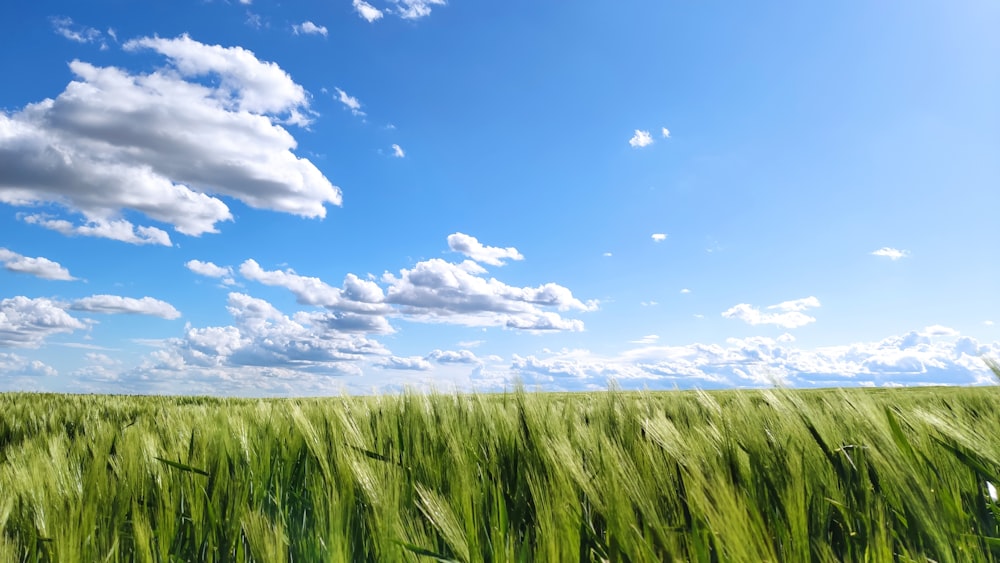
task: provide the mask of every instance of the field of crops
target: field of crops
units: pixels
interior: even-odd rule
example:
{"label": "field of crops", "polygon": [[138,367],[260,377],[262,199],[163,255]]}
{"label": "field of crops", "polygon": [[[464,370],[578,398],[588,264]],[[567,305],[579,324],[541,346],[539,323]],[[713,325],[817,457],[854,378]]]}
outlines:
{"label": "field of crops", "polygon": [[990,561],[1000,559],[1000,507],[994,502],[992,484],[1000,481],[1000,388],[927,388],[923,389],[632,393],[613,391],[589,394],[403,395],[362,398],[277,400],[0,394],[0,561],[260,561],[841,561]]}

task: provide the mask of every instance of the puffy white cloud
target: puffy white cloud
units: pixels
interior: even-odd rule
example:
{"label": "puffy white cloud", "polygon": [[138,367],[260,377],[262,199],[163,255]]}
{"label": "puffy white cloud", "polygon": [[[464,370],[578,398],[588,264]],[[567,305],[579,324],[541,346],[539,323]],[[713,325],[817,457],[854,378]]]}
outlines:
{"label": "puffy white cloud", "polygon": [[365,112],[361,111],[361,104],[358,98],[349,95],[343,90],[338,87],[335,88],[338,94],[338,101],[351,111],[354,116],[366,116]]}
{"label": "puffy white cloud", "polygon": [[651,235],[651,239],[655,242],[657,243],[665,241],[667,237],[667,235],[663,233],[655,233]]}
{"label": "puffy white cloud", "polygon": [[[19,214],[19,218],[25,222],[58,232],[67,236],[84,236],[110,239],[137,245],[152,244],[166,246],[173,246],[168,233],[156,227],[138,226],[124,219],[113,219],[109,220],[89,218],[81,225],[75,225],[69,221],[61,219],[55,219],[43,214]],[[4,195],[0,193],[0,201]]]}
{"label": "puffy white cloud", "polygon": [[363,0],[353,0],[353,7],[360,17],[371,23],[383,17],[383,12],[367,2]]}
{"label": "puffy white cloud", "polygon": [[323,318],[315,315],[296,315],[294,319],[286,316],[268,302],[242,293],[230,293],[227,309],[235,321],[235,325],[229,326],[197,328],[187,327],[183,338],[169,340],[166,347],[151,358],[150,368],[163,370],[182,371],[189,367],[212,368],[251,366],[305,370],[316,369],[328,373],[353,373],[356,369],[342,368],[341,364],[355,362],[371,356],[388,356],[388,352],[381,344],[360,335],[341,332],[315,320]]}
{"label": "puffy white cloud", "polygon": [[170,320],[179,318],[182,314],[169,303],[150,297],[134,298],[102,294],[76,300],[69,306],[73,310],[109,314],[137,314],[154,316]]}
{"label": "puffy white cloud", "polygon": [[430,15],[432,6],[442,6],[446,4],[445,0],[393,0],[397,6],[397,12],[402,18],[409,19],[418,19]]}
{"label": "puffy white cloud", "polygon": [[894,261],[909,256],[909,252],[906,250],[902,250],[889,247],[884,247],[871,252],[871,255],[888,258]]}
{"label": "puffy white cloud", "polygon": [[649,131],[640,130],[636,129],[633,137],[629,139],[629,145],[634,148],[640,148],[645,147],[653,143],[654,141]]}
{"label": "puffy white cloud", "polygon": [[453,251],[458,252],[478,262],[500,267],[505,264],[504,260],[508,259],[515,260],[523,260],[524,258],[516,248],[512,247],[503,248],[484,246],[475,237],[459,232],[447,236],[449,248]]}
{"label": "puffy white cloud", "polygon": [[341,288],[332,287],[316,277],[301,276],[292,270],[265,270],[254,260],[248,259],[240,267],[240,272],[245,278],[265,285],[283,287],[292,292],[301,304],[321,306],[331,309],[370,314],[386,314],[390,309],[385,303],[385,296],[381,287],[375,282],[361,279],[353,274],[348,274]]}
{"label": "puffy white cloud", "polygon": [[57,371],[50,366],[38,360],[30,360],[15,354],[6,353],[0,352],[0,376],[8,376],[12,377],[21,376],[35,376],[52,377],[57,375]]}
{"label": "puffy white cloud", "polygon": [[766,313],[749,304],[742,303],[734,306],[722,313],[725,318],[741,320],[751,325],[771,324],[785,328],[797,328],[815,322],[816,319],[803,313],[806,309],[820,306],[819,300],[812,296],[807,298],[779,303],[768,307],[768,309],[778,309],[780,313]]}
{"label": "puffy white cloud", "polygon": [[412,269],[402,269],[399,276],[387,272],[382,279],[388,285],[385,302],[400,305],[400,311],[409,318],[427,322],[449,322],[474,326],[497,326],[538,331],[551,330],[583,330],[582,321],[563,318],[555,312],[543,310],[546,306],[561,311],[575,310],[590,311],[597,309],[596,300],[585,303],[574,297],[569,289],[550,282],[537,287],[512,287],[493,278],[487,279],[479,276],[485,272],[471,260],[455,265],[438,258],[416,263]]}
{"label": "puffy white cloud", "polygon": [[321,35],[325,37],[328,35],[328,30],[325,26],[321,26],[307,20],[300,24],[296,24],[292,25],[294,34],[306,34]]}
{"label": "puffy white cloud", "polygon": [[13,272],[30,274],[43,279],[69,281],[77,279],[70,275],[69,271],[58,263],[43,257],[27,257],[0,246],[0,261],[5,269]]}
{"label": "puffy white cloud", "polygon": [[397,144],[392,144],[391,147],[393,150],[393,156],[397,158],[405,158],[405,151]]}
{"label": "puffy white cloud", "polygon": [[428,371],[433,367],[428,361],[420,357],[403,357],[391,356],[376,364],[387,369],[421,371]]}
{"label": "puffy white cloud", "polygon": [[474,353],[468,350],[460,350],[456,351],[435,349],[426,357],[439,363],[466,364],[476,364],[481,361]]}
{"label": "puffy white cloud", "polygon": [[48,337],[56,334],[67,333],[87,328],[85,323],[71,316],[56,302],[43,298],[30,298],[21,296],[0,300],[0,347],[38,347]]}
{"label": "puffy white cloud", "polygon": [[203,276],[222,279],[222,283],[226,285],[232,285],[236,283],[233,277],[233,270],[230,266],[222,267],[217,265],[212,262],[204,262],[192,259],[184,264],[190,271]]}
{"label": "puffy white cloud", "polygon": [[233,220],[229,208],[217,195],[234,197],[253,207],[309,217],[325,217],[327,203],[340,205],[341,194],[310,161],[294,156],[295,140],[280,123],[307,124],[310,111],[306,92],[275,64],[261,61],[245,48],[202,44],[185,35],[174,39],[142,38],[124,43],[127,51],[152,50],[168,58],[166,67],[148,74],[136,74],[114,67],[98,67],[78,60],[69,64],[75,78],[56,99],[46,99],[11,114],[0,112],[0,202],[20,206],[51,202],[83,215],[83,224],[32,214],[23,219],[63,233],[105,237],[135,243],[170,244],[165,232],[152,226],[136,227],[121,217],[125,209],[138,212],[151,219],[172,225],[180,233],[194,236],[217,231],[218,222]]}

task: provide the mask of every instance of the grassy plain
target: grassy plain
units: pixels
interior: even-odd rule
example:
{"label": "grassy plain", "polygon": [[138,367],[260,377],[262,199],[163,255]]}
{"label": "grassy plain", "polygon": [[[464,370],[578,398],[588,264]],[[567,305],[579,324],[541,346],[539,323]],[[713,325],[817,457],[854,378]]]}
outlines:
{"label": "grassy plain", "polygon": [[1000,387],[637,393],[614,391],[585,394],[420,395],[288,400],[0,394],[0,561],[107,562],[128,561],[297,561],[918,561],[959,562],[1000,560],[1000,511],[988,484],[1000,482]]}

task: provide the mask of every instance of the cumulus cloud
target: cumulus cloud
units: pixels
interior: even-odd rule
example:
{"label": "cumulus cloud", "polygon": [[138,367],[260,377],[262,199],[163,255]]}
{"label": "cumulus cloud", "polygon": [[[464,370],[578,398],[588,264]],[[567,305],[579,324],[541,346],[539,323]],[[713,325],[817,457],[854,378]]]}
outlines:
{"label": "cumulus cloud", "polygon": [[317,277],[301,276],[291,269],[283,270],[265,270],[254,260],[248,259],[240,267],[240,274],[248,279],[265,285],[283,287],[292,292],[301,304],[321,306],[330,309],[369,314],[386,314],[390,309],[385,303],[385,296],[381,287],[373,281],[360,279],[354,274],[347,275],[341,288],[330,286]]}
{"label": "cumulus cloud", "polygon": [[785,328],[797,328],[816,321],[814,317],[806,315],[801,311],[820,306],[820,301],[813,296],[801,299],[785,302],[770,306],[766,309],[781,311],[777,313],[763,312],[758,308],[746,303],[738,304],[723,312],[722,317],[741,320],[751,325],[770,324]]}
{"label": "cumulus cloud", "polygon": [[165,347],[152,355],[147,368],[156,370],[181,371],[191,368],[234,368],[245,366],[307,370],[319,370],[325,373],[342,374],[356,373],[356,369],[346,365],[369,357],[388,356],[389,352],[379,343],[361,335],[341,332],[323,323],[314,323],[318,316],[303,314],[288,317],[268,302],[242,293],[230,293],[227,309],[236,322],[232,325],[197,328],[187,326],[184,337],[168,340]]}
{"label": "cumulus cloud", "polygon": [[69,64],[75,78],[58,97],[35,103],[13,113],[0,112],[0,202],[18,206],[54,204],[83,217],[80,223],[39,214],[23,215],[22,220],[69,235],[97,236],[139,244],[171,244],[166,232],[154,226],[137,226],[121,217],[125,211],[138,212],[150,219],[171,225],[177,232],[193,236],[216,232],[218,223],[233,219],[229,208],[218,196],[231,196],[253,207],[317,218],[326,216],[325,204],[341,204],[341,194],[310,161],[294,156],[295,139],[281,124],[307,125],[311,112],[305,90],[276,64],[258,60],[253,53],[242,48],[202,44],[185,35],[172,39],[143,37],[123,44],[127,52],[150,50],[166,58],[166,67],[148,74],[137,74],[115,67],[99,67],[77,60]]}
{"label": "cumulus cloud", "polygon": [[446,4],[445,0],[394,0],[397,6],[397,12],[403,19],[418,19],[430,15],[432,6],[442,6]]}
{"label": "cumulus cloud", "polygon": [[70,275],[69,271],[58,263],[43,257],[27,257],[0,246],[0,262],[7,271],[30,274],[43,279],[69,281],[77,279]]}
{"label": "cumulus cloud", "polygon": [[108,314],[137,314],[154,316],[170,320],[179,318],[182,314],[168,303],[151,297],[134,298],[102,294],[75,300],[70,306],[71,310]]}
{"label": "cumulus cloud", "polygon": [[358,98],[349,95],[343,90],[338,87],[334,87],[338,94],[337,100],[351,111],[354,116],[366,116],[365,112],[361,111],[361,104]]}
{"label": "cumulus cloud", "polygon": [[663,233],[655,233],[651,235],[651,239],[655,242],[659,243],[665,241],[667,237],[667,235]]}
{"label": "cumulus cloud", "polygon": [[203,276],[221,279],[223,284],[227,285],[231,285],[235,284],[232,268],[228,266],[224,267],[219,266],[211,262],[204,262],[197,260],[190,260],[184,264],[190,271]]}
{"label": "cumulus cloud", "polygon": [[468,261],[455,265],[440,259],[431,259],[416,264],[412,269],[403,269],[398,276],[387,272],[382,279],[388,285],[385,302],[400,306],[401,313],[412,319],[427,322],[448,322],[473,326],[503,326],[509,328],[538,331],[555,330],[583,330],[583,324],[580,320],[562,318],[558,313],[544,309],[592,311],[597,309],[597,301],[585,303],[576,298],[569,289],[551,282],[537,287],[513,287],[493,278],[487,279],[480,276],[484,271],[476,263]]}
{"label": "cumulus cloud", "polygon": [[0,300],[0,347],[22,347],[35,348],[41,345],[45,339],[55,334],[68,333],[87,328],[85,323],[71,316],[56,302],[43,298],[30,298],[22,296],[17,296]]}
{"label": "cumulus cloud", "polygon": [[629,145],[634,148],[640,148],[645,147],[653,143],[654,141],[649,131],[640,130],[636,129],[633,137],[629,139]]}
{"label": "cumulus cloud", "polygon": [[391,356],[376,364],[387,369],[417,371],[426,371],[432,369],[432,365],[426,360],[418,356],[414,357],[403,357]]}
{"label": "cumulus cloud", "polygon": [[353,7],[360,17],[371,23],[383,17],[383,12],[367,2],[363,0],[353,0]]}
{"label": "cumulus cloud", "polygon": [[448,363],[455,364],[475,364],[480,362],[480,359],[472,352],[468,350],[460,350],[456,351],[435,349],[426,357],[438,363],[446,364]]}
{"label": "cumulus cloud", "polygon": [[322,35],[325,38],[328,34],[328,29],[324,26],[317,25],[312,22],[307,20],[300,24],[293,24],[293,33],[297,35],[302,34]]}
{"label": "cumulus cloud", "polygon": [[50,366],[38,360],[30,360],[15,354],[6,353],[0,352],[0,376],[11,376],[52,377],[57,375],[57,371]]}
{"label": "cumulus cloud", "polygon": [[475,261],[495,266],[503,266],[506,259],[515,260],[523,260],[524,258],[516,248],[512,247],[503,248],[486,246],[482,245],[475,237],[458,232],[448,236],[447,240],[449,247],[452,251],[461,253]]}
{"label": "cumulus cloud", "polygon": [[393,151],[393,156],[399,158],[405,158],[405,151],[397,144],[392,144],[391,147]]}
{"label": "cumulus cloud", "polygon": [[937,326],[872,342],[808,349],[794,347],[789,334],[775,339],[760,337],[727,340],[725,344],[692,344],[676,346],[644,345],[618,355],[604,356],[585,350],[565,350],[523,357],[515,355],[509,371],[516,376],[545,384],[549,389],[576,388],[588,382],[596,388],[604,387],[611,378],[632,387],[643,386],[654,382],[688,386],[768,386],[776,384],[802,386],[861,384],[884,385],[939,383],[978,384],[990,381],[990,372],[982,357],[995,357],[1000,351],[1000,343],[984,344],[955,332],[941,331]]}
{"label": "cumulus cloud", "polygon": [[902,250],[889,247],[884,247],[871,252],[871,255],[888,258],[891,260],[895,261],[905,257],[909,256],[909,252],[906,250]]}

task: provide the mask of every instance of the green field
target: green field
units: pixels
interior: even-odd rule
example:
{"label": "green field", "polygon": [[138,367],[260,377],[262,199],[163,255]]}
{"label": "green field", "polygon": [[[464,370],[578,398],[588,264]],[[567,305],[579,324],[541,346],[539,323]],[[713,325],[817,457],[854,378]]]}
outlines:
{"label": "green field", "polygon": [[991,561],[1000,559],[1000,507],[992,500],[989,483],[1000,483],[1000,387],[873,390],[787,390],[643,393],[613,391],[586,394],[396,395],[383,397],[283,400],[0,394],[0,561],[98,562],[103,561],[757,561]]}

